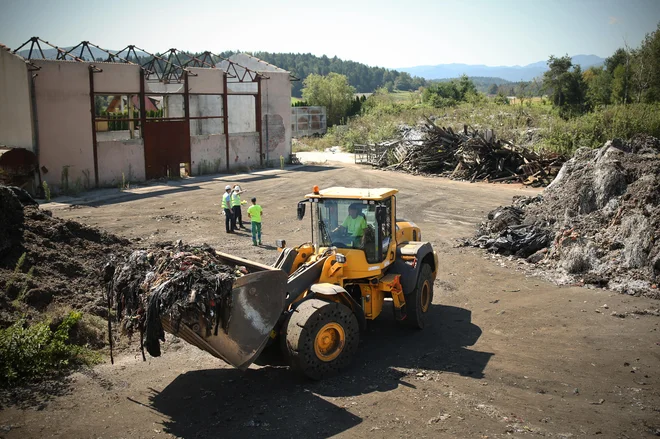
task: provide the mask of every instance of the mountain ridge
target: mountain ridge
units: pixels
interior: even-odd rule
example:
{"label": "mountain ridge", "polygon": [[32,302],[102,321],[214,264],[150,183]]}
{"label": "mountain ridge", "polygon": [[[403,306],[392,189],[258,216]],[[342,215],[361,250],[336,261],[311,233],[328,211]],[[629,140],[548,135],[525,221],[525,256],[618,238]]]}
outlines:
{"label": "mountain ridge", "polygon": [[[540,61],[522,66],[518,65],[510,66],[489,66],[482,64],[474,64],[452,63],[433,65],[425,65],[400,68],[394,69],[401,72],[406,72],[412,75],[422,77],[428,80],[453,78],[458,77],[465,73],[467,76],[498,77],[512,82],[521,81],[530,81],[538,77],[548,70],[547,61]],[[606,59],[595,55],[583,55],[582,54],[571,57],[574,64],[578,64],[584,69],[594,66],[598,66],[603,64]]]}

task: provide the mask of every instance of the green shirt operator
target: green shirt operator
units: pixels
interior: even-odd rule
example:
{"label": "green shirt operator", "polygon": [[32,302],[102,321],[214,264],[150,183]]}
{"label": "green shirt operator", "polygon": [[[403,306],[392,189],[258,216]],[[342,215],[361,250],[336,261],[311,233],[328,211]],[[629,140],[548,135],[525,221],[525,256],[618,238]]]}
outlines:
{"label": "green shirt operator", "polygon": [[365,218],[359,212],[359,207],[352,203],[349,207],[349,214],[341,225],[335,230],[340,230],[344,231],[352,237],[353,241],[353,247],[360,247],[362,238],[367,225]]}

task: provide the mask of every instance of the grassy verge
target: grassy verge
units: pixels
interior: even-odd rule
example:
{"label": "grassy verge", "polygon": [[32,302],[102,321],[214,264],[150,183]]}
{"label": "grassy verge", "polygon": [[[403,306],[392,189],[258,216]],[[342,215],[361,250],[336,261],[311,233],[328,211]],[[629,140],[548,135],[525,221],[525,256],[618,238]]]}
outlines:
{"label": "grassy verge", "polygon": [[627,139],[638,133],[644,133],[660,138],[660,104],[635,104],[607,106],[581,116],[566,120],[561,118],[556,110],[551,105],[540,102],[526,101],[524,105],[504,105],[485,99],[472,103],[463,103],[453,107],[435,108],[416,103],[416,96],[411,92],[409,100],[401,100],[397,94],[374,95],[365,102],[363,114],[353,118],[344,126],[330,128],[327,134],[320,138],[303,140],[305,150],[318,150],[337,145],[352,151],[355,144],[374,143],[393,138],[398,135],[397,129],[401,124],[414,125],[428,117],[436,117],[436,124],[459,130],[466,124],[478,129],[493,129],[498,137],[511,141],[516,144],[570,155],[579,147],[595,148],[612,138]]}

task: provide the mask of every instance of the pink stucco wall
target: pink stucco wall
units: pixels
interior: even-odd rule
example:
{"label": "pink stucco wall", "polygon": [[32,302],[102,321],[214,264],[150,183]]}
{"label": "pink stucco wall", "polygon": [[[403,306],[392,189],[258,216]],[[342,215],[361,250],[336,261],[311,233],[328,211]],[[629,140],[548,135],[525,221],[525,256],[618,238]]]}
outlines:
{"label": "pink stucco wall", "polygon": [[114,141],[101,141],[97,143],[97,147],[99,167],[99,186],[106,187],[116,186],[122,182],[122,178],[127,182],[137,182],[145,180],[145,168],[143,139],[132,139],[134,140]]}
{"label": "pink stucco wall", "polygon": [[256,167],[260,165],[259,150],[259,135],[256,131],[252,133],[244,133],[230,134],[229,139],[230,150],[229,154],[230,162],[230,169],[235,169],[239,167]]}
{"label": "pink stucco wall", "polygon": [[139,93],[140,89],[140,66],[120,63],[96,63],[94,64],[103,71],[94,74],[94,88],[95,93],[119,93],[124,94],[135,93]]}
{"label": "pink stucco wall", "polygon": [[267,72],[269,79],[262,81],[262,124],[264,152],[264,163],[269,162],[279,164],[279,160],[280,156],[289,157],[291,153],[291,92],[290,81],[288,72]]}
{"label": "pink stucco wall", "polygon": [[29,75],[24,59],[10,53],[0,47],[0,145],[5,145],[11,147],[18,147],[33,150],[33,132],[30,91]]}
{"label": "pink stucco wall", "polygon": [[189,93],[200,94],[216,94],[224,92],[223,75],[224,72],[218,68],[188,68],[195,75],[190,75],[188,79],[189,89]]}
{"label": "pink stucco wall", "polygon": [[[52,186],[59,187],[63,169],[68,166],[69,185],[83,184],[90,179],[94,185],[94,171],[92,129],[90,107],[88,64],[75,62],[43,60],[33,60],[41,69],[35,83],[36,107],[38,123],[40,165],[46,168],[47,172],[42,172],[42,179]],[[87,179],[85,173],[91,177]]]}
{"label": "pink stucco wall", "polygon": [[191,136],[191,175],[198,175],[222,172],[226,170],[226,143],[224,134],[216,134],[214,135],[207,135]]}

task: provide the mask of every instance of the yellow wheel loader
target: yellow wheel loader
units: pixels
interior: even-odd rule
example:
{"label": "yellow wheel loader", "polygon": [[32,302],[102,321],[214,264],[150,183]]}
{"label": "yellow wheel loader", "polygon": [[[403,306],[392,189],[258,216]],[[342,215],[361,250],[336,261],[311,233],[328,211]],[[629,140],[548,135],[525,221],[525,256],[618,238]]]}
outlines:
{"label": "yellow wheel loader", "polygon": [[[297,218],[303,220],[309,207],[312,240],[296,247],[286,247],[285,241],[278,241],[279,257],[272,267],[221,254],[228,264],[238,264],[246,266],[250,274],[236,280],[231,300],[223,312],[221,329],[208,337],[200,328],[183,326],[176,335],[241,369],[246,369],[269,344],[281,349],[291,367],[315,380],[336,374],[350,364],[358,347],[361,331],[365,329],[367,321],[377,318],[383,310],[384,302],[391,300],[395,318],[416,328],[425,327],[425,313],[429,310],[433,297],[433,285],[438,269],[437,256],[430,243],[422,241],[421,231],[414,223],[396,219],[396,189],[383,188],[367,189],[336,187],[320,190],[316,187],[297,205]],[[164,320],[164,329],[171,332],[171,326]]]}

